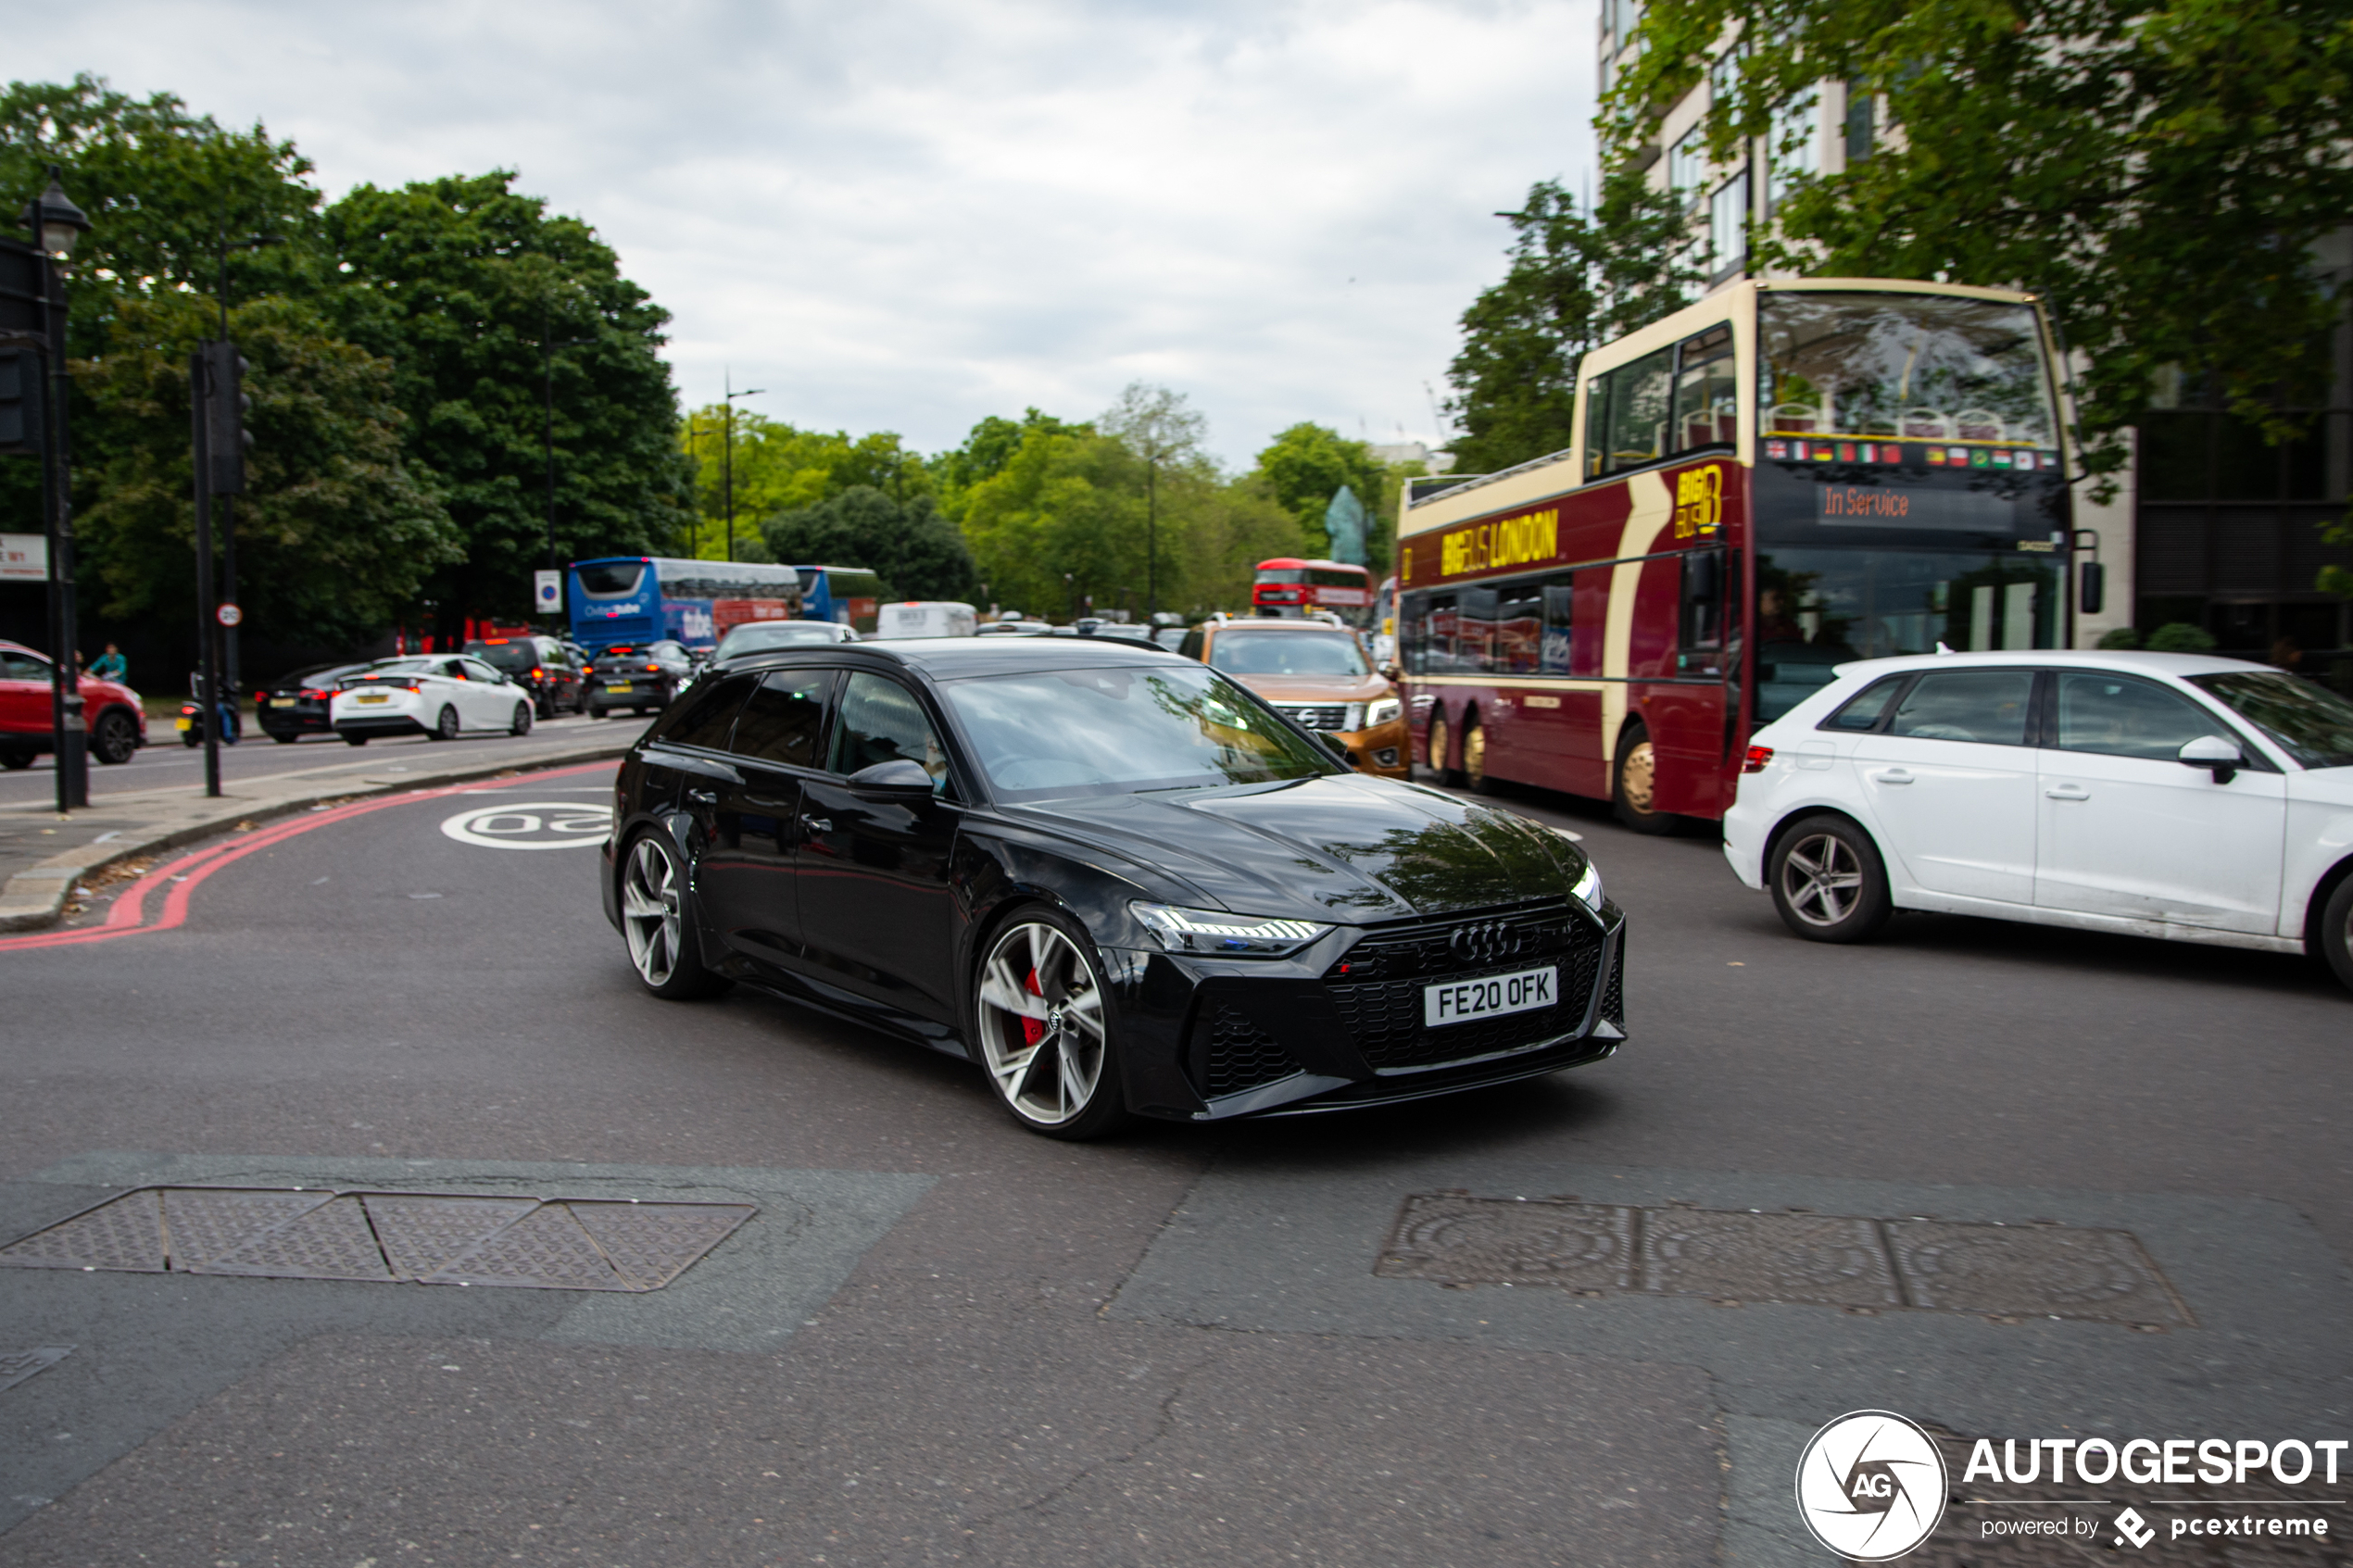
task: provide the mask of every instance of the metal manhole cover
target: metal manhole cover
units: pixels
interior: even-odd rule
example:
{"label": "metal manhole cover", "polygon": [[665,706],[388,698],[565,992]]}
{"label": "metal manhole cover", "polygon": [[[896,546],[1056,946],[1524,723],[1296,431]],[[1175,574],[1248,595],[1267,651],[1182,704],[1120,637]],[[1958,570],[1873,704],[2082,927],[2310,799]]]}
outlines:
{"label": "metal manhole cover", "polygon": [[664,1287],[758,1212],[750,1204],[667,1200],[652,1203],[489,1195],[176,1186],[135,1188],[0,1248],[0,1266],[107,1272],[170,1272],[267,1277],[642,1292]]}
{"label": "metal manhole cover", "polygon": [[2056,1317],[2156,1327],[2191,1326],[2196,1321],[2135,1237],[2124,1231],[2045,1224],[2015,1225],[1588,1204],[1571,1198],[1504,1199],[1436,1192],[1407,1197],[1374,1268],[1376,1275],[1460,1284],[1551,1285],[1584,1292],[1705,1297],[1719,1300],[1831,1305],[1859,1310],[1916,1309],[2008,1318]]}

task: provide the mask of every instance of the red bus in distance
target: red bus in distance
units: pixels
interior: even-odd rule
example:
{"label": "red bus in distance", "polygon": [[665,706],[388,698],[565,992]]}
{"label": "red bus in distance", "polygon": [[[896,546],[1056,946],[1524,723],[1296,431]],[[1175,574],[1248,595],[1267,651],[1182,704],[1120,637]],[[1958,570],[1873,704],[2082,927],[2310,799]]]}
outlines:
{"label": "red bus in distance", "polygon": [[1361,632],[1370,629],[1374,602],[1374,583],[1368,568],[1331,560],[1275,558],[1257,564],[1251,598],[1255,615],[1300,618],[1315,609],[1327,610]]}

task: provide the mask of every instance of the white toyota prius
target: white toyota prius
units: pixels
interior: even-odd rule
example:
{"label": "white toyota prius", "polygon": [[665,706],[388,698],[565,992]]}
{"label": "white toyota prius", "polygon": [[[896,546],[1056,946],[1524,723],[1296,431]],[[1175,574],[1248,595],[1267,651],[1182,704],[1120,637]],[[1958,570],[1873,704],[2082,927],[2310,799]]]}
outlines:
{"label": "white toyota prius", "polygon": [[1844,663],[1831,684],[1755,734],[1725,828],[1725,852],[1743,884],[1769,892],[1782,919],[1797,935],[1831,943],[1874,934],[1896,909],[1944,911],[2284,952],[2317,952],[2353,988],[2353,703],[2313,683],[2264,666],[2207,656],[2128,652],[2041,651],[1914,656]]}
{"label": "white toyota prius", "polygon": [[360,672],[345,678],[330,704],[331,726],[348,743],[358,746],[375,735],[420,734],[435,740],[454,739],[466,733],[500,732],[520,735],[529,734],[534,717],[531,694],[483,660],[468,657],[440,655],[401,658],[382,661]]}

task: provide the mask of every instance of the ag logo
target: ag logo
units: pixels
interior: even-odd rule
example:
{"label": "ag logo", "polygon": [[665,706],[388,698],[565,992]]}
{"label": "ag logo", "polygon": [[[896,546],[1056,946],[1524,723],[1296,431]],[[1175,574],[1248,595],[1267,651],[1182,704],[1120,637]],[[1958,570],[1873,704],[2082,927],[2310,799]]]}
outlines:
{"label": "ag logo", "polygon": [[1936,1526],[1946,1503],[1948,1479],[1943,1458],[1932,1439],[1917,1424],[1890,1412],[1865,1410],[1842,1416],[1817,1432],[1801,1457],[1796,1476],[1796,1498],[1801,1516],[1815,1537],[1830,1549],[1853,1561],[1877,1562],[1898,1558],[1919,1545]]}

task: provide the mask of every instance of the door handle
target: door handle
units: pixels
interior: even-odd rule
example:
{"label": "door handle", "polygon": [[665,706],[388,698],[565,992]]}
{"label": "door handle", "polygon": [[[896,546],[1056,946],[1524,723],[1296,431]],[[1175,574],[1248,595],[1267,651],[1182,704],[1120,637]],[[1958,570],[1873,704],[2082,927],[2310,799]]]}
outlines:
{"label": "door handle", "polygon": [[800,825],[807,831],[817,834],[831,834],[834,830],[832,822],[827,819],[804,814],[799,817]]}
{"label": "door handle", "polygon": [[1907,784],[1914,782],[1914,776],[1906,770],[1900,768],[1894,768],[1874,772],[1869,775],[1874,781],[1890,784]]}
{"label": "door handle", "polygon": [[698,789],[690,789],[686,792],[687,802],[700,806],[715,806],[719,800],[716,792]]}
{"label": "door handle", "polygon": [[2083,801],[2089,798],[2089,791],[2082,786],[2072,784],[2062,784],[2045,791],[2046,797],[2055,800],[2070,801]]}

